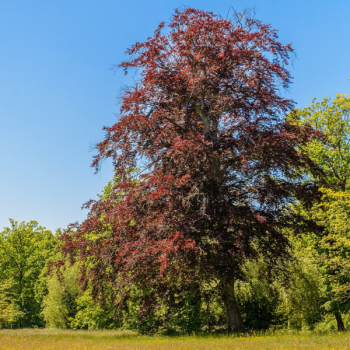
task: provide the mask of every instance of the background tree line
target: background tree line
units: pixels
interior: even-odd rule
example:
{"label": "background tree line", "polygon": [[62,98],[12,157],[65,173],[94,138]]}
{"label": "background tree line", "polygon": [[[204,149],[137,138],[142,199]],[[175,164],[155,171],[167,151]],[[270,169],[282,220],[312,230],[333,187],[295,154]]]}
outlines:
{"label": "background tree line", "polygon": [[[295,110],[287,117],[295,123],[306,123],[323,132],[326,137],[320,141],[312,141],[305,147],[312,159],[323,169],[327,180],[320,189],[321,201],[307,210],[296,201],[293,206],[293,210],[314,220],[326,229],[322,234],[308,233],[296,235],[292,232],[285,232],[291,243],[290,250],[292,258],[271,270],[267,268],[263,253],[256,262],[245,262],[243,277],[235,282],[236,296],[245,327],[249,329],[283,328],[294,329],[334,329],[343,330],[350,326],[349,310],[350,272],[349,258],[350,244],[350,206],[349,171],[350,149],[349,141],[350,131],[350,97],[338,94],[333,100],[327,98],[320,102],[312,101],[311,106],[302,110]],[[147,295],[147,291],[134,287],[131,298],[122,310],[117,309],[111,300],[107,298],[102,303],[94,297],[92,285],[84,290],[79,283],[79,271],[81,267],[78,261],[72,265],[68,261],[52,273],[48,275],[49,263],[62,258],[61,245],[62,230],[57,230],[55,234],[38,225],[35,221],[18,223],[10,219],[10,226],[0,233],[0,324],[1,328],[38,327],[98,329],[103,328],[119,328],[136,329],[142,332],[187,333],[225,329],[225,313],[222,297],[215,290],[215,286],[205,284],[198,286],[197,294],[179,286],[175,304],[167,305],[166,300],[158,299],[155,312],[145,320],[140,311],[141,300]],[[100,198],[108,198],[113,191],[117,177],[106,186]],[[113,286],[105,285],[105,294],[112,293]],[[98,237],[92,231],[86,239],[93,240]],[[305,176],[311,176],[306,169]],[[174,281],[178,281],[178,276],[174,276]]]}

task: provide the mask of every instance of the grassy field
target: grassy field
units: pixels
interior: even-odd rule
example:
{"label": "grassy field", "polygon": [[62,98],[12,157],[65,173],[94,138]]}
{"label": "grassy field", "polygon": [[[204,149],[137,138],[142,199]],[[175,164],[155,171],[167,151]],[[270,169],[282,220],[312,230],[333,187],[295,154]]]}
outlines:
{"label": "grassy field", "polygon": [[336,333],[320,334],[309,332],[281,332],[262,335],[233,336],[229,335],[209,336],[170,337],[154,336],[141,336],[129,331],[109,331],[105,330],[95,331],[50,330],[51,329],[36,330],[32,329],[24,329],[20,330],[0,330],[0,350],[27,349],[51,349],[55,350],[86,349],[123,349],[127,350],[132,349],[160,349],[158,350],[192,349],[288,349],[350,349],[350,333]]}

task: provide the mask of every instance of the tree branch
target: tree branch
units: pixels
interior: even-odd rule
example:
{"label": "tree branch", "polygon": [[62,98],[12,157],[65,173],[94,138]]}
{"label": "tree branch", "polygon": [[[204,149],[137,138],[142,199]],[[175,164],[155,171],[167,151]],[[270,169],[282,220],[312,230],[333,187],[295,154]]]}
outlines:
{"label": "tree branch", "polygon": [[205,113],[198,102],[197,104],[196,102],[195,106],[196,110],[204,124],[204,128],[206,133],[209,133],[210,131],[210,124],[208,116]]}

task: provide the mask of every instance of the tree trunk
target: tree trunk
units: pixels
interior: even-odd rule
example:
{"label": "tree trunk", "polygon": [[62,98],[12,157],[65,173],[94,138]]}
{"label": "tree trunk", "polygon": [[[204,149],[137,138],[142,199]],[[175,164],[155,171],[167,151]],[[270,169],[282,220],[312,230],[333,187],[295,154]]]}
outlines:
{"label": "tree trunk", "polygon": [[234,281],[227,279],[223,281],[223,299],[228,327],[228,331],[237,332],[243,331],[243,323],[242,319],[236,300],[234,293]]}
{"label": "tree trunk", "polygon": [[339,311],[335,311],[334,314],[335,317],[337,322],[338,331],[344,331],[345,329],[343,321],[341,315]]}

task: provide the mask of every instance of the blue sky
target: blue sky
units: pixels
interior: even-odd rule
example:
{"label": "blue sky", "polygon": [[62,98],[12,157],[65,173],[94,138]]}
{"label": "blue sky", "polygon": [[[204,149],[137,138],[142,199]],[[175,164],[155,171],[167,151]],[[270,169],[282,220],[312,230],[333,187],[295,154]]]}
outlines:
{"label": "blue sky", "polygon": [[0,230],[9,223],[8,218],[23,221],[35,220],[52,230],[85,219],[87,211],[81,211],[81,205],[101,191],[112,176],[111,164],[106,162],[97,176],[90,166],[94,152],[92,146],[103,139],[102,126],[114,124],[117,110],[116,97],[123,85],[132,82],[120,72],[112,72],[111,67],[126,59],[125,50],[137,41],[143,41],[152,35],[159,22],[169,19],[175,8],[186,6],[212,11],[225,17],[230,7],[240,11],[255,6],[258,19],[270,24],[279,31],[280,39],[284,44],[292,42],[296,55],[291,71],[295,81],[287,95],[303,107],[307,106],[313,97],[321,98],[339,93],[350,94],[350,22],[350,0],[244,0],[222,0],[218,1],[198,0],[151,0],[147,1],[133,0],[0,0],[0,127]]}

